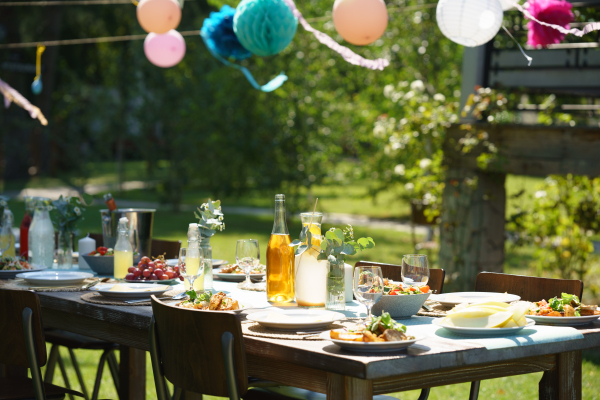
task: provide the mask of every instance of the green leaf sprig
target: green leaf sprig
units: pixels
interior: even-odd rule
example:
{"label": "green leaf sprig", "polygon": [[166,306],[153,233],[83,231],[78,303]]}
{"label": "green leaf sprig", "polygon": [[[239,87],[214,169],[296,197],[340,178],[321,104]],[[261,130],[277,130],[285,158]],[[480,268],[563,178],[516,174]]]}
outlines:
{"label": "green leaf sprig", "polygon": [[388,312],[382,312],[382,315],[378,317],[373,317],[370,322],[367,326],[366,329],[374,333],[379,331],[379,326],[383,327],[382,331],[385,331],[387,329],[392,329],[406,333],[406,326],[402,324],[395,321]]}
{"label": "green leaf sprig", "polygon": [[83,213],[85,209],[83,205],[91,204],[93,198],[89,195],[85,194],[83,196],[84,203],[77,197],[64,197],[61,195],[58,200],[54,200],[52,203],[52,208],[50,213],[55,224],[56,231],[78,234],[77,225],[78,221],[83,219]]}
{"label": "green leaf sprig", "polygon": [[201,205],[194,213],[195,217],[199,220],[198,225],[202,237],[212,237],[217,231],[221,231],[225,230],[224,215],[221,210],[221,204],[220,200],[212,201],[208,198],[208,202]]}

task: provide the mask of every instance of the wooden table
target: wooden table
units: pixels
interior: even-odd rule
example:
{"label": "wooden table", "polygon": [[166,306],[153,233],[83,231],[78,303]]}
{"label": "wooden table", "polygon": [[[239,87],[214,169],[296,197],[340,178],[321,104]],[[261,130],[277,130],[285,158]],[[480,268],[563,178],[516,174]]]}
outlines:
{"label": "wooden table", "polygon": [[[581,399],[581,376],[582,350],[600,347],[600,322],[580,329],[585,339],[538,345],[489,350],[469,341],[454,341],[435,336],[410,347],[407,352],[401,352],[388,356],[375,355],[371,356],[351,354],[326,341],[294,341],[245,337],[248,371],[251,376],[328,394],[328,399],[370,399],[373,395],[537,372],[545,372],[539,386],[541,399],[555,399],[574,400]],[[148,330],[152,312],[149,306],[129,307],[96,305],[80,300],[81,293],[66,292],[56,293],[40,293],[44,326],[57,328],[118,343],[125,347],[121,355],[121,400],[145,398],[145,353],[149,348]]]}

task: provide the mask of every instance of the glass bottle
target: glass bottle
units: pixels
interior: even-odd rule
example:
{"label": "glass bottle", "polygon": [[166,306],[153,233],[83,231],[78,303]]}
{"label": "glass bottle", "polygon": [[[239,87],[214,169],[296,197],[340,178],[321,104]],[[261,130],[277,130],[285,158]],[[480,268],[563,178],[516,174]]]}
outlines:
{"label": "glass bottle", "polygon": [[30,196],[24,196],[25,206],[25,213],[20,226],[20,256],[26,259],[28,254],[28,237],[29,231],[33,217],[35,201],[35,198]]}
{"label": "glass bottle", "polygon": [[[316,260],[320,253],[322,213],[315,213],[309,212],[301,214],[302,226],[309,227],[312,236],[311,241],[311,248],[300,255],[296,257],[295,280],[295,295],[298,306],[305,307],[325,307],[327,298],[327,290],[328,260]],[[306,245],[308,238],[305,242]]]}
{"label": "glass bottle", "polygon": [[[188,235],[187,233],[188,241],[187,252],[185,261],[188,272],[192,276],[195,272],[200,270],[201,266],[200,263],[201,259],[200,246],[200,232],[197,223],[190,223],[188,229]],[[197,277],[194,282],[194,290],[199,291],[204,290],[204,270]],[[184,281],[184,283],[186,290],[190,290],[189,282]]]}
{"label": "glass bottle", "polygon": [[117,206],[113,197],[111,193],[108,193],[103,196],[108,209],[110,212],[117,210]]}
{"label": "glass bottle", "polygon": [[54,228],[49,215],[49,206],[45,200],[39,199],[35,201],[35,210],[33,219],[29,230],[28,239],[28,247],[29,261],[33,264],[49,268],[53,267],[55,243],[55,239]]}
{"label": "glass bottle", "polygon": [[2,255],[7,256],[14,257],[16,256],[15,247],[15,243],[16,239],[12,231],[14,217],[11,211],[7,208],[5,208],[1,223],[0,234],[0,250],[2,250]]}
{"label": "glass bottle", "polygon": [[113,274],[115,279],[124,279],[128,272],[129,267],[133,266],[133,249],[129,239],[129,222],[127,217],[121,217],[119,220],[117,241],[114,248],[114,270]]}
{"label": "glass bottle", "polygon": [[295,296],[293,271],[294,263],[294,252],[293,248],[289,246],[291,240],[286,223],[285,197],[282,193],[275,196],[275,214],[273,230],[268,244],[266,253],[267,257],[266,265],[267,273],[267,297],[268,301],[277,302],[289,302],[293,301]]}
{"label": "glass bottle", "polygon": [[72,232],[64,230],[59,230],[57,238],[57,246],[56,257],[57,267],[60,269],[71,269],[73,265],[73,236]]}
{"label": "glass bottle", "polygon": [[204,259],[204,271],[203,269],[204,277],[204,291],[213,291],[213,282],[212,259],[212,247],[210,243],[210,237],[204,237],[200,236],[200,240],[199,245],[203,255]]}

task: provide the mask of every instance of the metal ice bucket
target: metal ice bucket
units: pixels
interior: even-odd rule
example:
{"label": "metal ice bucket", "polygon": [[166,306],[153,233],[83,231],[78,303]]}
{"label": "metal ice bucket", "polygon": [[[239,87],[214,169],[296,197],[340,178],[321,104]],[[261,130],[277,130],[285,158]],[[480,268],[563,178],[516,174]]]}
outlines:
{"label": "metal ice bucket", "polygon": [[108,210],[100,210],[102,223],[103,237],[103,243],[105,247],[114,248],[118,235],[117,231],[119,219],[125,216],[129,222],[129,237],[133,250],[141,254],[141,256],[150,256],[151,252],[153,220],[155,209],[139,209],[131,208],[129,209],[118,209],[112,212]]}

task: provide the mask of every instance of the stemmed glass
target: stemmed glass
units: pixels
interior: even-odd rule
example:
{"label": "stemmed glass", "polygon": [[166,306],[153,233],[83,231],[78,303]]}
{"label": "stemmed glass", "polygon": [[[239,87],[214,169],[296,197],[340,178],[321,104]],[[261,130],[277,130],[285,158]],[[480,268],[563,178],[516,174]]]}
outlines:
{"label": "stemmed glass", "polygon": [[260,256],[258,240],[250,239],[237,240],[236,253],[236,259],[238,266],[244,270],[246,274],[246,279],[244,283],[240,288],[251,288],[254,286],[251,282],[250,277],[250,271],[258,265],[260,260]]}
{"label": "stemmed glass", "polygon": [[366,306],[367,310],[367,317],[364,322],[368,323],[372,319],[371,310],[372,306],[380,300],[384,292],[383,275],[380,267],[372,266],[356,266],[354,272],[353,287],[353,291],[356,298],[360,303]]}
{"label": "stemmed glass", "polygon": [[190,290],[194,290],[194,282],[198,277],[202,275],[204,268],[204,261],[202,252],[198,249],[190,249],[183,247],[180,248],[178,263],[181,277],[182,276],[188,280],[190,286]]}
{"label": "stemmed glass", "polygon": [[419,287],[427,284],[429,277],[429,272],[427,256],[420,254],[412,254],[408,255],[404,255],[402,260],[401,277],[402,275],[403,284]]}

